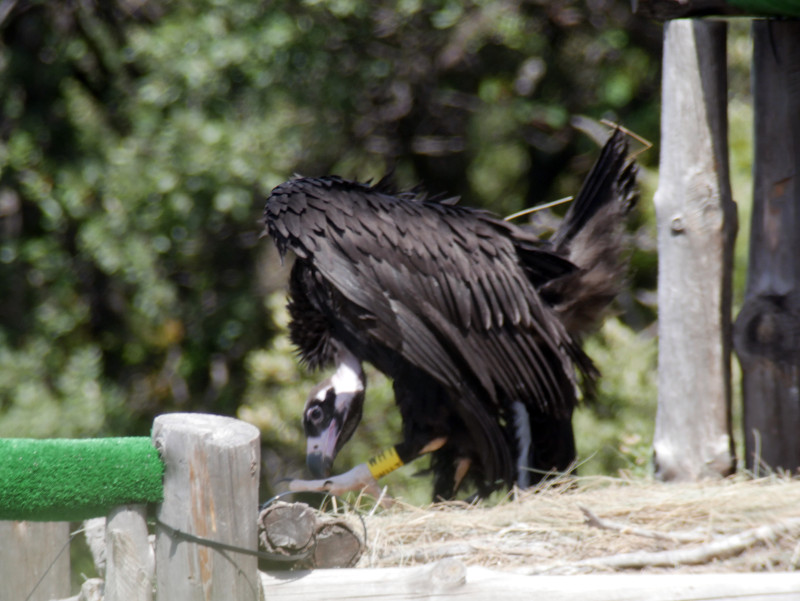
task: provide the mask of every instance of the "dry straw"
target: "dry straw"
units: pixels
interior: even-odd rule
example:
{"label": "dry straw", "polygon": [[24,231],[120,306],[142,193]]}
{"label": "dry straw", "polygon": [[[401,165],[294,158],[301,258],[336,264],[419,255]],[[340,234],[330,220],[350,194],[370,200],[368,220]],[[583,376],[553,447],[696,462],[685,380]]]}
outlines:
{"label": "dry straw", "polygon": [[740,477],[696,483],[676,483],[591,477],[550,482],[536,491],[516,492],[496,505],[449,503],[420,508],[398,503],[390,509],[367,516],[368,548],[358,567],[404,566],[430,562],[445,557],[457,557],[467,564],[532,573],[581,573],[633,569],[653,572],[678,569],[684,572],[794,570],[800,568],[800,480],[774,476],[760,479]]}

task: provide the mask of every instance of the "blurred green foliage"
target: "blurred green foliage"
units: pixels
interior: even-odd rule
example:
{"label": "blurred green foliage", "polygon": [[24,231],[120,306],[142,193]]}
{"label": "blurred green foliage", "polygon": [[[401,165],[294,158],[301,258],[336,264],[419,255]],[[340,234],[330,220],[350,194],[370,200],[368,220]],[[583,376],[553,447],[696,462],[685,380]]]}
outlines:
{"label": "blurred green foliage", "polygon": [[575,412],[574,423],[579,461],[578,471],[579,475],[602,474],[616,474],[622,471],[630,475],[643,476],[650,473],[650,460],[656,404],[657,362],[657,342],[655,337],[637,334],[615,317],[607,319],[600,330],[585,343],[585,348],[603,374],[598,385],[597,402],[580,408]]}
{"label": "blurred green foliage", "polygon": [[[545,2],[516,0],[317,0],[260,2],[241,0],[49,3],[18,0],[0,18],[0,436],[81,436],[148,433],[154,414],[180,409],[238,415],[262,427],[268,483],[303,473],[304,446],[299,416],[308,389],[323,376],[302,371],[284,337],[283,286],[289,266],[280,266],[269,241],[259,239],[264,193],[296,172],[314,176],[333,172],[357,179],[378,178],[391,169],[402,187],[424,182],[431,191],[462,195],[466,205],[487,207],[502,214],[575,193],[597,153],[597,146],[569,126],[574,114],[616,120],[656,142],[659,123],[660,26],[632,17],[627,0]],[[588,348],[606,374],[597,408],[580,410],[576,422],[584,472],[647,469],[654,402],[655,342],[649,332],[656,270],[649,201],[657,152],[642,154],[645,195],[635,222],[632,289],[620,303],[620,319],[608,322]],[[401,428],[387,381],[369,371],[368,407],[362,427],[336,463],[341,470],[394,442]],[[425,460],[386,479],[413,491],[412,476]]]}

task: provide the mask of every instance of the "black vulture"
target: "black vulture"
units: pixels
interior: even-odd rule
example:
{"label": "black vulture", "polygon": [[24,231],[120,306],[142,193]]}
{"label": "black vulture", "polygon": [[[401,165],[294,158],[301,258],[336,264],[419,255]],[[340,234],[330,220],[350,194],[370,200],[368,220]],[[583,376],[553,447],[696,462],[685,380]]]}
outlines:
{"label": "black vulture", "polygon": [[[430,452],[435,498],[452,498],[467,476],[481,496],[514,483],[527,488],[549,472],[568,470],[576,457],[571,419],[580,386],[589,391],[598,373],[580,346],[581,337],[618,292],[624,269],[623,250],[624,216],[635,202],[636,168],[621,130],[614,130],[556,232],[547,241],[486,211],[457,206],[455,198],[431,198],[418,191],[395,193],[385,179],[373,186],[332,176],[293,179],[274,188],[265,205],[265,224],[282,257],[290,250],[296,255],[289,282],[290,338],[311,369],[335,365],[335,372],[311,392],[302,416],[307,440],[307,465],[315,481],[293,481],[293,490],[316,489],[338,492],[366,487],[375,492],[377,477]],[[345,474],[330,477],[333,460],[360,423],[366,388],[361,362],[369,362],[393,381],[395,399],[404,423],[401,443]]]}

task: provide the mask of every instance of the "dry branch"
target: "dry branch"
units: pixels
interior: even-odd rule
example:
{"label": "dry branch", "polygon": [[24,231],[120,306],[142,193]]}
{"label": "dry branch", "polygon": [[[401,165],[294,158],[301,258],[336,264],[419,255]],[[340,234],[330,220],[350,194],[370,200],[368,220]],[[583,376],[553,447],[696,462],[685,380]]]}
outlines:
{"label": "dry branch", "polygon": [[701,542],[708,539],[708,534],[693,531],[665,533],[649,529],[640,528],[629,524],[602,519],[595,514],[588,508],[584,506],[580,506],[580,510],[585,514],[587,525],[601,529],[615,531],[624,534],[631,534],[647,538],[651,538],[676,542]]}

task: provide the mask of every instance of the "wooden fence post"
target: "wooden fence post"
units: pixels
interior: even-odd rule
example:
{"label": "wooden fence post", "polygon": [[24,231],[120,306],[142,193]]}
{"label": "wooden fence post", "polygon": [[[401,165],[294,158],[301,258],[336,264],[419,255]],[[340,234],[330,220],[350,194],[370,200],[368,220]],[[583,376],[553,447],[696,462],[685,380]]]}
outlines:
{"label": "wooden fence post", "polygon": [[754,21],[753,87],[754,107],[754,198],[746,298],[735,325],[735,343],[743,374],[744,421],[747,468],[758,474],[762,465],[794,471],[800,466],[800,236],[800,73],[800,21]]}
{"label": "wooden fence post", "polygon": [[157,511],[157,520],[166,526],[157,525],[156,552],[156,598],[160,601],[256,601],[259,597],[259,583],[256,557],[229,550],[223,550],[185,540],[172,530],[255,551],[257,547],[257,526],[260,453],[259,430],[252,425],[230,418],[199,414],[166,414],[156,418],[153,429],[153,440],[165,463],[164,498]]}
{"label": "wooden fence post", "polygon": [[654,441],[655,476],[663,480],[687,480],[726,475],[735,468],[730,421],[731,282],[733,246],[736,228],[736,213],[729,186],[727,138],[726,23],[695,20],[677,20],[664,23],[661,148],[658,187],[655,198],[658,234],[659,274],[658,294],[659,316],[659,394]]}
{"label": "wooden fence post", "polygon": [[70,538],[69,522],[0,521],[0,600],[11,600],[48,601],[69,596],[70,590],[70,557],[67,545]]}
{"label": "wooden fence post", "polygon": [[104,597],[105,601],[152,601],[153,595],[155,561],[153,551],[150,545],[146,520],[146,505],[125,505],[113,509],[107,518],[105,532],[106,571]]}

